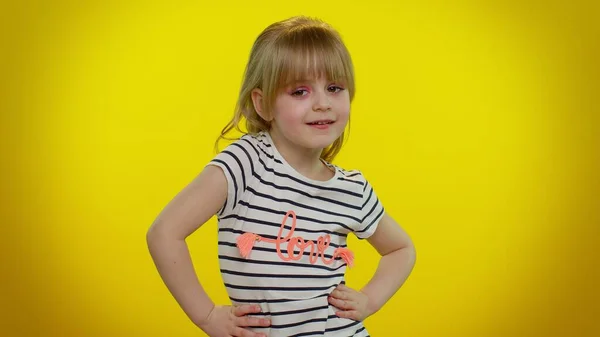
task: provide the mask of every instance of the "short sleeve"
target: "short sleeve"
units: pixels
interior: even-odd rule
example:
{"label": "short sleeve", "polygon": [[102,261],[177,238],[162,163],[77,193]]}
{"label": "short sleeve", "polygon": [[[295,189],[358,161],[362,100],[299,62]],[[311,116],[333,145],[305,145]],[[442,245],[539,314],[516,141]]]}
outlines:
{"label": "short sleeve", "polygon": [[361,220],[354,234],[360,239],[368,239],[375,231],[380,221],[384,214],[384,208],[377,195],[372,185],[365,179],[364,181],[361,213]]}
{"label": "short sleeve", "polygon": [[235,212],[253,176],[254,168],[254,162],[257,155],[248,137],[243,137],[229,145],[212,159],[207,165],[213,165],[221,168],[226,178],[227,184],[227,198],[224,204],[217,214],[220,217],[226,216]]}

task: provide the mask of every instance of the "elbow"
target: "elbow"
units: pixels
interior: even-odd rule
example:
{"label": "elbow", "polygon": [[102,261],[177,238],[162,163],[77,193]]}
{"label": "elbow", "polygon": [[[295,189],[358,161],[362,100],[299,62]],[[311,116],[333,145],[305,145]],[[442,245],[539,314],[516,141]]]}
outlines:
{"label": "elbow", "polygon": [[154,224],[146,231],[146,243],[147,249],[150,255],[154,259],[156,259],[163,255],[167,252],[171,251],[176,240],[172,238],[172,235],[169,235],[162,226],[158,226]]}
{"label": "elbow", "polygon": [[408,248],[410,253],[411,259],[412,257],[413,265],[416,261],[416,258],[417,254],[416,249],[414,245],[415,244],[411,244]]}
{"label": "elbow", "polygon": [[415,246],[412,241],[410,243],[403,248],[405,250],[408,257],[409,264],[411,265],[411,268],[414,267],[414,266],[416,262],[416,255],[417,255]]}
{"label": "elbow", "polygon": [[158,227],[156,222],[154,222],[148,229],[146,232],[146,239],[148,242],[152,240],[158,236],[159,235],[158,231]]}
{"label": "elbow", "polygon": [[407,251],[408,251],[410,255],[416,258],[416,250],[414,242],[411,238],[407,236],[407,237],[404,241],[403,248]]}
{"label": "elbow", "polygon": [[149,228],[146,232],[146,242],[150,250],[156,249],[160,246],[173,244],[173,242],[185,241],[185,237],[181,235],[181,234],[174,230],[173,226],[168,225],[168,223],[164,222],[154,222]]}
{"label": "elbow", "polygon": [[145,235],[147,245],[149,250],[152,252],[154,246],[157,239],[160,235],[154,225],[152,225],[146,232],[146,237]]}
{"label": "elbow", "polygon": [[402,258],[406,263],[407,261],[410,265],[414,265],[416,261],[416,249],[414,243],[410,240],[406,240],[398,249],[393,252],[399,255],[397,256],[402,256]]}
{"label": "elbow", "polygon": [[164,231],[161,226],[157,223],[153,223],[148,229],[146,232],[146,243],[151,252],[152,251],[158,246],[156,245],[160,245],[160,243],[164,241],[167,237]]}

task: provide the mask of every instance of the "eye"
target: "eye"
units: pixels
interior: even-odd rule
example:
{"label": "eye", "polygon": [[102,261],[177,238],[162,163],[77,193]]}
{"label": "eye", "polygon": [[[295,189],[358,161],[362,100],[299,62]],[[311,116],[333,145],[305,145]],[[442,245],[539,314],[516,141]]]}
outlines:
{"label": "eye", "polygon": [[299,90],[295,90],[291,92],[291,95],[294,96],[303,96],[307,94],[309,92],[305,89],[297,89]]}
{"label": "eye", "polygon": [[332,85],[328,87],[328,91],[331,92],[336,93],[341,91],[345,89],[339,86]]}

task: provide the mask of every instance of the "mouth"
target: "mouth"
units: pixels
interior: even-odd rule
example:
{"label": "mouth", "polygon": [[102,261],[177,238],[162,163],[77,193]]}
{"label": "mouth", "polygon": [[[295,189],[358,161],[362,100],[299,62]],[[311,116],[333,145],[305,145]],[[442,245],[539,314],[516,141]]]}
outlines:
{"label": "mouth", "polygon": [[330,120],[320,120],[316,121],[307,123],[309,125],[316,126],[320,126],[329,125],[334,123],[334,121]]}

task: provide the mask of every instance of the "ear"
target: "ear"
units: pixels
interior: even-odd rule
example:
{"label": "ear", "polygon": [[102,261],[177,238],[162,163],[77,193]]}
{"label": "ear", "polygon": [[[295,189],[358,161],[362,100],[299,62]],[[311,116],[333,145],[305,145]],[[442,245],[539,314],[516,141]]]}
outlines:
{"label": "ear", "polygon": [[270,121],[272,119],[264,112],[263,105],[263,94],[261,89],[257,88],[256,88],[251,91],[251,96],[255,110],[257,111],[258,115],[266,121]]}

